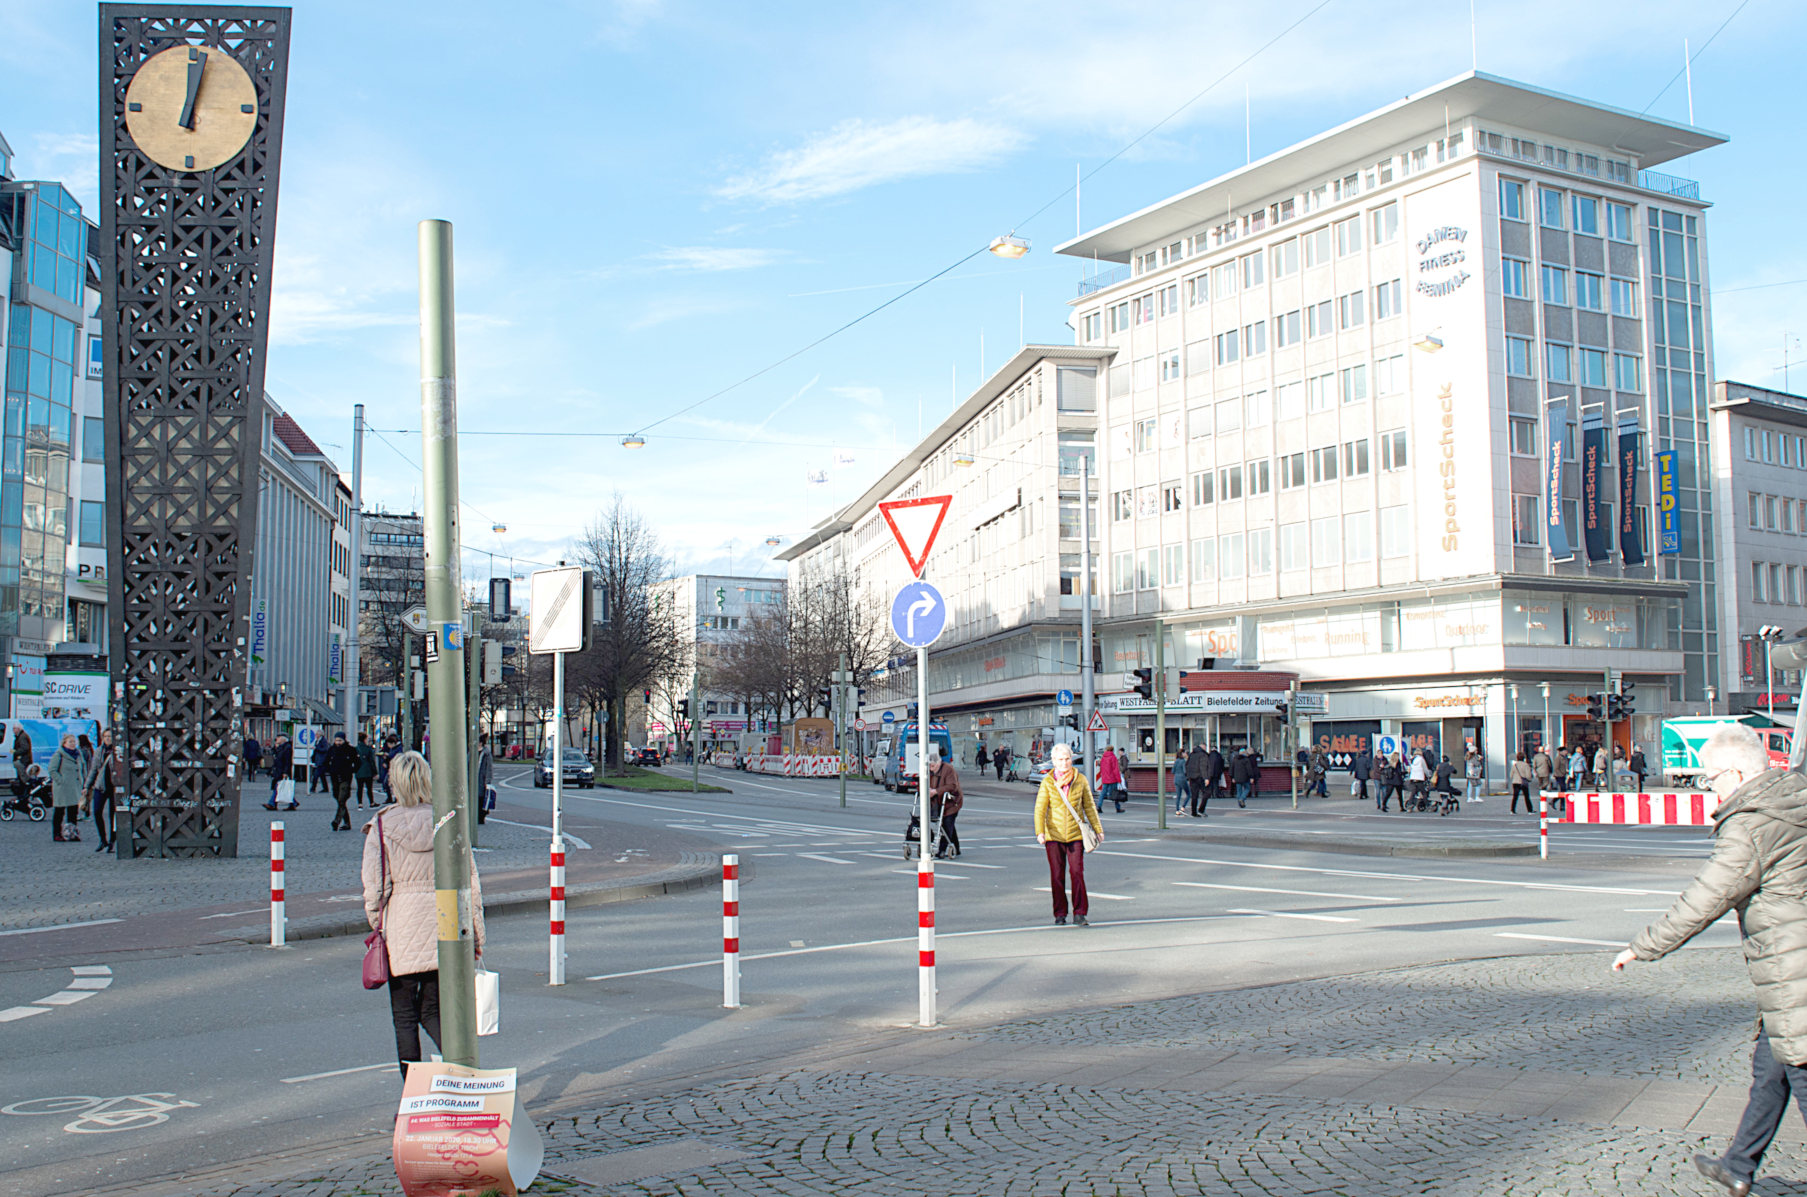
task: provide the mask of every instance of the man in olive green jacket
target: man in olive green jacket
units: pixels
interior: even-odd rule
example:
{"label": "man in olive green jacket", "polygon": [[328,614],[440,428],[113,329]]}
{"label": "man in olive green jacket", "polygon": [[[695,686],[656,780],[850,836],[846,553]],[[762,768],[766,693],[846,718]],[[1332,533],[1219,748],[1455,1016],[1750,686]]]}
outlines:
{"label": "man in olive green jacket", "polygon": [[1768,768],[1768,754],[1756,733],[1741,724],[1714,732],[1698,755],[1713,790],[1723,798],[1714,817],[1715,849],[1706,866],[1659,920],[1640,932],[1612,963],[1615,972],[1634,960],[1655,961],[1677,949],[1733,909],[1737,911],[1747,964],[1756,992],[1762,1022],[1753,1055],[1753,1080],[1749,1102],[1730,1146],[1723,1157],[1695,1156],[1696,1169],[1737,1197],[1748,1194],[1758,1166],[1781,1122],[1790,1092],[1807,1093],[1807,901],[1807,776]]}

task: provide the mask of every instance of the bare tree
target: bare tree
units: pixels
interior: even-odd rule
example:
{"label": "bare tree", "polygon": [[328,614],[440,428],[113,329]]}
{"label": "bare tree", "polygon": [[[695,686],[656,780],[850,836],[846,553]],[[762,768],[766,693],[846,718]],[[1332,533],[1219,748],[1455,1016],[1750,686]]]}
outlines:
{"label": "bare tree", "polygon": [[586,532],[577,552],[583,566],[594,573],[606,621],[592,629],[591,648],[567,660],[567,684],[606,715],[604,764],[619,770],[627,694],[673,675],[683,667],[683,649],[671,603],[660,601],[657,584],[667,579],[671,567],[656,533],[617,491],[610,504]]}

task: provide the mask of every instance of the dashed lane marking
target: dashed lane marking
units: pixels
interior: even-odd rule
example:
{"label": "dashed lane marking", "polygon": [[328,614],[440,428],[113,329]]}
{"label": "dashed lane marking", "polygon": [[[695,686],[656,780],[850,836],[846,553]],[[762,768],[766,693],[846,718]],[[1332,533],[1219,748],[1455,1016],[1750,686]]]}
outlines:
{"label": "dashed lane marking", "polygon": [[393,1062],[353,1067],[306,1075],[279,1079],[281,1084],[296,1084],[365,1072],[382,1071],[395,1071],[399,1066]]}
{"label": "dashed lane marking", "polygon": [[[1089,898],[1098,898],[1108,900],[1135,900],[1133,896],[1114,894],[1088,889],[1087,893]],[[1051,893],[1051,887],[1041,886],[1043,887],[1035,887],[1036,892]]]}
{"label": "dashed lane marking", "polygon": [[[505,819],[492,815],[487,815],[483,821],[543,831],[550,835],[551,826],[526,823]],[[569,832],[564,832],[564,839],[567,844],[582,850],[592,850],[592,845],[585,840]]]}
{"label": "dashed lane marking", "polygon": [[0,931],[0,936],[14,936],[53,932],[123,922],[121,918],[106,918],[42,927],[15,929]]}
{"label": "dashed lane marking", "polygon": [[1216,866],[1226,868],[1304,873],[1342,877],[1503,887],[1546,891],[1643,896],[1673,896],[1680,891],[1596,886],[1550,882],[1521,881],[1466,876],[1428,875],[1250,862],[1149,853],[1125,853],[1100,848],[1099,855]]}
{"label": "dashed lane marking", "polygon": [[1296,912],[1287,912],[1248,908],[1232,910],[1228,913],[1299,920],[1338,923],[1354,923],[1360,920],[1346,916],[1337,916]]}
{"label": "dashed lane marking", "polygon": [[1607,941],[1592,939],[1505,932],[1495,932],[1495,937],[1538,942],[1561,943],[1605,947],[1625,947],[1624,941]]}
{"label": "dashed lane marking", "polygon": [[1357,895],[1322,891],[1305,891],[1289,889],[1182,881],[1174,881],[1175,886],[1244,892],[1282,894],[1286,895],[1382,902],[1395,902],[1401,899],[1388,896]]}
{"label": "dashed lane marking", "polygon": [[857,862],[823,854],[805,852],[795,854],[801,858],[809,859],[839,865],[854,866]]}
{"label": "dashed lane marking", "polygon": [[217,919],[243,917],[268,913],[268,908],[259,908],[251,910],[213,914],[200,917],[200,921],[205,921]]}
{"label": "dashed lane marking", "polygon": [[64,989],[26,1005],[0,1009],[0,1022],[10,1022],[45,1013],[54,1008],[71,1005],[84,1000],[109,987],[113,980],[110,966],[92,965],[71,967],[72,980]]}

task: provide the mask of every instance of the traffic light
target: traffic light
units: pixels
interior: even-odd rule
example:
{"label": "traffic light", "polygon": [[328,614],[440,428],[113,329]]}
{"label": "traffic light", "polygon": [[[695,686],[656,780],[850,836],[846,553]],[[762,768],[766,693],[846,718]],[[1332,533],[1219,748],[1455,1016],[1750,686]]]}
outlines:
{"label": "traffic light", "polygon": [[1622,696],[1615,692],[1610,692],[1605,695],[1606,703],[1606,720],[1610,723],[1617,723],[1622,717]]}
{"label": "traffic light", "polygon": [[681,720],[688,720],[690,716],[690,702],[688,698],[683,698],[678,701],[677,706],[677,711],[678,715]]}
{"label": "traffic light", "polygon": [[1619,709],[1621,719],[1629,720],[1635,713],[1633,693],[1623,691],[1620,695]]}
{"label": "traffic light", "polygon": [[484,640],[481,644],[482,685],[497,685],[503,681],[503,645],[497,640]]}
{"label": "traffic light", "polygon": [[1587,717],[1590,721],[1599,722],[1604,721],[1605,711],[1604,694],[1592,693],[1587,696]]}
{"label": "traffic light", "polygon": [[1147,701],[1153,701],[1153,668],[1143,667],[1134,670],[1133,675],[1136,680],[1133,689],[1141,698]]}
{"label": "traffic light", "polygon": [[1279,702],[1275,704],[1277,717],[1283,722],[1288,721],[1289,715],[1289,705],[1285,702]]}
{"label": "traffic light", "polygon": [[643,688],[643,702],[650,705],[652,700],[652,692],[650,688]]}

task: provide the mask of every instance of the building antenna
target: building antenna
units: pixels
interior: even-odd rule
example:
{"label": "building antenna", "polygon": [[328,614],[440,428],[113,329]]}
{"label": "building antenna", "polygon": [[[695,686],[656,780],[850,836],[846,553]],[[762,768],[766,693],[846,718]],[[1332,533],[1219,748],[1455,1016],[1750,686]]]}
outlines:
{"label": "building antenna", "polygon": [[1684,71],[1686,82],[1686,88],[1689,120],[1690,126],[1695,123],[1694,105],[1692,91],[1691,68],[1691,57],[1688,39],[1684,37]]}
{"label": "building antenna", "polygon": [[1476,0],[1470,0],[1471,64],[1471,70],[1478,71],[1478,41],[1476,21]]}
{"label": "building antenna", "polygon": [[1250,92],[1249,84],[1245,81],[1245,163],[1252,163],[1252,122]]}

